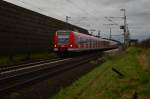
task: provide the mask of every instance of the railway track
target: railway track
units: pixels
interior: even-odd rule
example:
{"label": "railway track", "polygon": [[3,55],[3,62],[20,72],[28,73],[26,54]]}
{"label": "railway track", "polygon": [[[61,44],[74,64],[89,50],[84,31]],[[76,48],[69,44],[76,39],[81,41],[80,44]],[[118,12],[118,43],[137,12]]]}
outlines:
{"label": "railway track", "polygon": [[44,63],[49,62],[60,60],[62,59],[60,58],[56,58],[58,59],[53,59],[49,60],[51,59],[46,60],[42,60],[38,61],[25,63],[16,65],[8,66],[1,66],[0,69],[0,73],[3,72],[16,69],[21,68],[27,67],[33,65],[40,64]]}
{"label": "railway track", "polygon": [[6,71],[1,73],[0,78],[0,93],[3,93],[11,91],[18,87],[22,86],[23,85],[28,84],[34,81],[42,79],[48,77],[52,77],[56,75],[60,75],[62,73],[66,71],[68,71],[81,65],[82,64],[84,64],[93,59],[97,58],[99,56],[96,54],[90,54],[92,55],[88,55],[81,57],[69,58],[62,60],[61,60],[50,62],[38,64],[28,67],[21,68],[13,70]]}

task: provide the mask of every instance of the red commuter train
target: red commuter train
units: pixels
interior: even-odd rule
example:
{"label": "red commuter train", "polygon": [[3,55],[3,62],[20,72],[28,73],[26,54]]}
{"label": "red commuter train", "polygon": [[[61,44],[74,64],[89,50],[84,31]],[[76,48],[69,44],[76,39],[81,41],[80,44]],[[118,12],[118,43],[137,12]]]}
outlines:
{"label": "red commuter train", "polygon": [[80,33],[79,32],[64,30],[59,30],[61,31],[56,31],[55,35],[54,36],[54,51],[58,52],[58,54],[63,54],[67,52],[79,52],[84,51],[101,50],[106,50],[113,49],[118,47],[118,43],[112,40],[104,39],[89,35]]}

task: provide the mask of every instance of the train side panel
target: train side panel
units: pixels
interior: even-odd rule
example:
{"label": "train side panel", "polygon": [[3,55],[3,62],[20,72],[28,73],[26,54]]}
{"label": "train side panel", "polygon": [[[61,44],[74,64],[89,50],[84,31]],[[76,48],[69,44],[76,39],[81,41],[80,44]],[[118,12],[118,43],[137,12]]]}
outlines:
{"label": "train side panel", "polygon": [[[117,43],[114,41],[106,39],[98,38],[93,36],[80,33],[72,31],[68,32],[66,30],[66,34],[64,30],[63,32],[59,31],[61,32],[56,32],[54,38],[54,51],[60,52],[63,53],[67,51],[70,52],[79,52],[83,51],[98,50],[105,50],[110,49],[117,48]],[[63,43],[64,36],[65,36],[68,35],[67,37],[69,37],[64,39],[67,39],[67,42]],[[62,41],[60,44],[61,39]]]}

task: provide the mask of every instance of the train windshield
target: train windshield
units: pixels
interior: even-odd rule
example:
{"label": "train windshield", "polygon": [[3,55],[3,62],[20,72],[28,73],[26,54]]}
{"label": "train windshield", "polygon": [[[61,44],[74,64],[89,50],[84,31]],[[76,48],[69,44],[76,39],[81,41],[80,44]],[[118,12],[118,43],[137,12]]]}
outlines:
{"label": "train windshield", "polygon": [[68,44],[69,40],[69,32],[58,32],[58,44]]}

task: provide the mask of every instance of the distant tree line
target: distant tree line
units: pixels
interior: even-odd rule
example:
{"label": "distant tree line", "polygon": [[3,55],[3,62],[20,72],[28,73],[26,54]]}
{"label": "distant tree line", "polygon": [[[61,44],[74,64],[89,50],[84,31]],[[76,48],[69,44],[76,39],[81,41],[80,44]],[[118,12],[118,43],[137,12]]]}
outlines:
{"label": "distant tree line", "polygon": [[138,43],[136,46],[139,47],[146,48],[150,48],[150,38],[149,38],[145,40],[143,40],[143,41]]}

